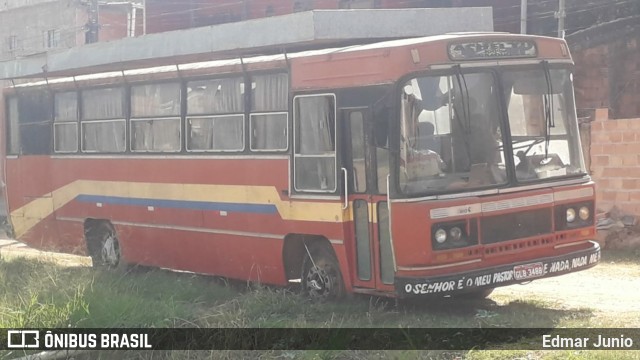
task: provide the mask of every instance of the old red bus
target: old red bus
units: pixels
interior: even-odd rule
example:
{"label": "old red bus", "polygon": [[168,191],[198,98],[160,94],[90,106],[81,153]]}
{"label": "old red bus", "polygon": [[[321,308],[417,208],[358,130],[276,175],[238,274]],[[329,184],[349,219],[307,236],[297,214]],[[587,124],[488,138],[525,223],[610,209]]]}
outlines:
{"label": "old red bus", "polygon": [[597,264],[601,252],[594,240],[594,187],[584,166],[574,103],[571,55],[563,39],[491,33],[467,33],[390,41],[339,48],[201,62],[84,75],[18,84],[4,90],[6,143],[6,182],[12,234],[34,247],[89,254],[97,266],[115,267],[139,264],[281,285],[299,281],[305,294],[322,299],[339,297],[347,292],[397,296],[486,296],[493,288],[586,269]]}

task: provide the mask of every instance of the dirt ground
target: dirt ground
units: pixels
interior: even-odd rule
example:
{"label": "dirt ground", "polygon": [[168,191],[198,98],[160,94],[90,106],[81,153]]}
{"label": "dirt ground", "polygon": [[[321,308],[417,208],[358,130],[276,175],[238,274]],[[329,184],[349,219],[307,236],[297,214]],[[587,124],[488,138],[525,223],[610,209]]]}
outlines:
{"label": "dirt ground", "polygon": [[640,312],[640,264],[603,262],[590,269],[557,277],[537,280],[525,285],[514,285],[496,289],[491,297],[497,299],[505,297],[512,298],[538,298],[555,304],[561,308],[588,308],[598,312],[613,314],[615,313]]}
{"label": "dirt ground", "polygon": [[[594,312],[594,316],[617,316],[627,320],[620,325],[640,327],[640,319],[636,319],[635,313],[640,316],[640,263],[603,261],[594,268],[558,277],[536,280],[524,285],[515,285],[499,288],[494,291],[490,298],[499,304],[520,299],[538,299],[547,303],[552,303],[555,309],[589,309]],[[32,249],[14,240],[0,239],[0,257],[24,256],[48,259],[64,266],[91,266],[91,258],[64,254],[43,252]],[[624,314],[633,314],[632,319]]]}

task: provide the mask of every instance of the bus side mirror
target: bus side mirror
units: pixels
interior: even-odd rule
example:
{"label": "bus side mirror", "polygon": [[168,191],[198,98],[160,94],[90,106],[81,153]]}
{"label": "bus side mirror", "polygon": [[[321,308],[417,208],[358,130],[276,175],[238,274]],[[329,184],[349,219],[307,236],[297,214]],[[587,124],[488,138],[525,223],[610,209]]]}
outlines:
{"label": "bus side mirror", "polygon": [[414,90],[412,85],[405,85],[403,89],[404,93],[408,96],[414,94]]}

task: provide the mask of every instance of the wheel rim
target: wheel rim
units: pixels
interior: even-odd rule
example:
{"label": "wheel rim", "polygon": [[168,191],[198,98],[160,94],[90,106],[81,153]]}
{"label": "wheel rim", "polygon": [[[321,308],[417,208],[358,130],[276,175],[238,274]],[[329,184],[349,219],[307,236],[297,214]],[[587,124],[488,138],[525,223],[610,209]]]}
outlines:
{"label": "wheel rim", "polygon": [[312,266],[307,273],[305,281],[307,294],[312,298],[318,300],[325,300],[332,296],[336,288],[336,282],[335,275],[329,267],[329,269],[323,268],[325,267]]}
{"label": "wheel rim", "polygon": [[114,267],[118,264],[119,260],[119,251],[117,241],[113,233],[109,233],[106,237],[102,244],[101,255],[101,259],[104,264],[109,266]]}

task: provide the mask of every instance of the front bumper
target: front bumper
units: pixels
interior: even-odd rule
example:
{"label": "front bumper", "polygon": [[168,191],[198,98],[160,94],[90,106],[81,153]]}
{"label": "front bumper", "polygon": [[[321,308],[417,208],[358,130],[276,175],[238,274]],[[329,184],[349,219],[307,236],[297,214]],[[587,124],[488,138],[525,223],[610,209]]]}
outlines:
{"label": "front bumper", "polygon": [[530,261],[487,268],[450,275],[434,277],[396,277],[395,282],[396,293],[400,297],[438,297],[468,293],[482,290],[526,282],[533,280],[561,275],[590,268],[596,265],[600,259],[600,246],[595,241],[589,241],[590,247],[580,250],[553,257],[548,257]]}

